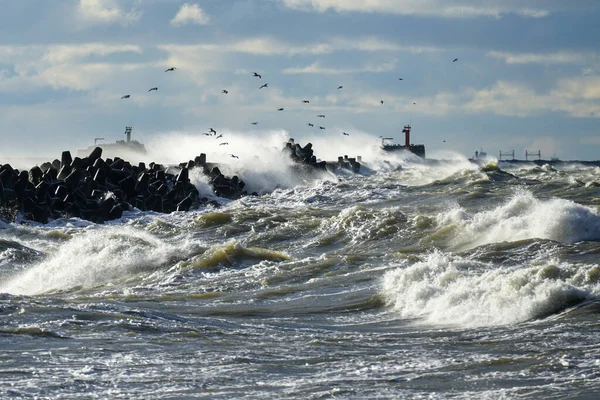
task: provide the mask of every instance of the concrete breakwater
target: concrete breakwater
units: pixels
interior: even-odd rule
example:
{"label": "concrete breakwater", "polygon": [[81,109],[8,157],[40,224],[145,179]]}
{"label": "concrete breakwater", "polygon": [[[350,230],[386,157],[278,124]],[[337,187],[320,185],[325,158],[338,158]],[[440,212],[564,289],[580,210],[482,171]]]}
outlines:
{"label": "concrete breakwater", "polygon": [[[86,158],[72,157],[69,151],[62,152],[61,159],[43,163],[28,170],[16,170],[9,164],[0,165],[0,219],[13,222],[20,213],[25,220],[47,223],[51,219],[66,217],[75,217],[99,223],[121,217],[124,211],[136,209],[166,213],[189,210],[205,206],[220,207],[218,200],[201,197],[195,185],[190,182],[189,174],[192,169],[199,169],[207,176],[215,196],[228,199],[236,199],[248,195],[245,182],[237,176],[227,177],[221,173],[218,165],[207,161],[204,153],[187,162],[174,166],[166,166],[152,162],[147,165],[141,162],[136,165],[118,157],[102,159],[102,148],[96,146]],[[310,143],[302,147],[291,140],[283,149],[297,166],[296,173],[310,173],[314,171],[336,169],[338,165],[330,165],[326,162],[317,162]],[[353,159],[351,164],[347,159],[342,161],[339,167],[356,169],[361,166]]]}
{"label": "concrete breakwater", "polygon": [[186,211],[196,207],[210,205],[218,207],[219,202],[200,196],[198,191],[189,178],[189,171],[194,168],[200,168],[209,178],[214,191],[220,197],[235,199],[248,194],[244,191],[245,183],[236,176],[226,178],[216,166],[206,163],[206,154],[201,154],[194,159],[173,168],[154,163],[133,165],[127,161],[118,157],[102,159],[102,148],[96,147],[86,158],[72,157],[70,151],[63,151],[61,158],[35,166],[28,171],[13,169],[10,164],[0,165],[0,218],[13,221],[20,212],[24,219],[47,223],[50,218],[75,217],[99,223],[121,217],[124,211],[136,208],[140,210],[161,212]]}

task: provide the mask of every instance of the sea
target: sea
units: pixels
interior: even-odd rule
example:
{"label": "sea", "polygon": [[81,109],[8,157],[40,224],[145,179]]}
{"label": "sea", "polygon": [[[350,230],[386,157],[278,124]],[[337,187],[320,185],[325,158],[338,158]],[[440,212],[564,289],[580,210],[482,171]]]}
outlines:
{"label": "sea", "polygon": [[230,200],[214,197],[204,176],[192,173],[191,178],[204,196],[212,196],[223,205],[167,214],[129,210],[120,219],[100,224],[65,217],[44,225],[22,219],[0,222],[0,399],[597,399],[600,395],[600,167],[577,162],[539,164],[490,160],[476,163],[459,154],[430,155],[424,160],[406,153],[385,153],[360,141],[345,148],[323,141],[313,146],[316,154],[361,156],[361,173],[343,170],[305,175],[291,171],[275,145],[261,149],[243,144],[228,150],[237,160],[215,147],[208,157],[220,157],[259,195]]}

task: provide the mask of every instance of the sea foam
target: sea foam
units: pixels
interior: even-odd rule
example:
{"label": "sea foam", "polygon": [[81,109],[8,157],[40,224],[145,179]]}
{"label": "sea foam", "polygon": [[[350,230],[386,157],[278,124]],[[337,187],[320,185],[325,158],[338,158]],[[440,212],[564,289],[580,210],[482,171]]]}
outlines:
{"label": "sea foam", "polygon": [[382,292],[388,304],[399,317],[406,319],[414,319],[427,324],[466,327],[478,327],[514,324],[552,315],[598,295],[600,288],[597,276],[598,266],[584,266],[556,263],[549,261],[514,268],[504,267],[491,268],[490,266],[455,256],[434,252],[424,260],[408,266],[399,267],[386,273],[382,281]]}
{"label": "sea foam", "polygon": [[437,215],[438,230],[443,230],[447,232],[448,244],[456,249],[465,249],[493,243],[531,239],[544,239],[567,243],[600,240],[600,217],[597,210],[565,199],[551,199],[543,200],[535,198],[529,191],[519,190],[515,195],[504,203],[485,211],[470,214],[461,207],[457,205]]}
{"label": "sea foam", "polygon": [[116,225],[99,227],[88,230],[61,245],[46,259],[34,265],[0,285],[0,293],[8,293],[18,295],[34,295],[51,292],[87,289],[96,287],[117,285],[136,279],[140,274],[144,275],[172,262],[185,249],[185,242],[180,246],[170,245],[147,232],[129,227]]}

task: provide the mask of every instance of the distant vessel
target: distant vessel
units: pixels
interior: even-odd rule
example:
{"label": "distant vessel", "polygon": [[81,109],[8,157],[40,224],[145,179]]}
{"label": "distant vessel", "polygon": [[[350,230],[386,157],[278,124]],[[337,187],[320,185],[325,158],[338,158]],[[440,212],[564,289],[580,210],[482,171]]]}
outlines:
{"label": "distant vessel", "polygon": [[114,143],[98,143],[99,140],[104,140],[104,138],[94,138],[94,145],[87,148],[77,150],[77,156],[84,157],[90,154],[96,146],[103,149],[103,157],[109,157],[113,158],[115,157],[128,158],[146,155],[147,151],[144,145],[138,141],[131,139],[132,127],[126,127],[125,130],[126,140],[118,140]]}
{"label": "distant vessel", "polygon": [[393,138],[387,137],[383,137],[381,146],[382,150],[390,152],[398,151],[407,150],[420,157],[425,158],[425,146],[422,144],[410,144],[410,137],[411,125],[405,125],[403,131],[402,131],[405,135],[405,145],[391,143],[393,142]]}
{"label": "distant vessel", "polygon": [[483,160],[487,159],[487,154],[481,147],[480,150],[475,150],[474,155],[470,160]]}

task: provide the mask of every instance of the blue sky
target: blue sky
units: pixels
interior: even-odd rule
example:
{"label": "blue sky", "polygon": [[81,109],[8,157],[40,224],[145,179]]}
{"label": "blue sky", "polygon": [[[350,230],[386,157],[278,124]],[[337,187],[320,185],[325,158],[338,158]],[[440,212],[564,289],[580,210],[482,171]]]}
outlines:
{"label": "blue sky", "polygon": [[[200,135],[211,127],[257,138],[283,129],[300,141],[318,135],[331,138],[332,146],[355,135],[394,136],[400,141],[403,124],[413,124],[413,143],[425,143],[429,155],[441,151],[454,151],[469,156],[480,147],[493,155],[513,149],[518,158],[524,158],[525,150],[541,150],[544,158],[600,160],[600,3],[596,0],[213,0],[192,1],[164,0],[0,0],[0,128],[2,136],[0,156],[56,156],[61,150],[88,147],[96,136],[111,141],[122,139],[125,125],[134,126],[134,136],[144,141],[173,132]],[[307,123],[326,126],[325,130],[310,128]],[[262,79],[251,76],[254,71],[262,73]],[[163,72],[170,67],[178,68],[173,72]]]}

